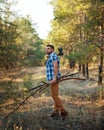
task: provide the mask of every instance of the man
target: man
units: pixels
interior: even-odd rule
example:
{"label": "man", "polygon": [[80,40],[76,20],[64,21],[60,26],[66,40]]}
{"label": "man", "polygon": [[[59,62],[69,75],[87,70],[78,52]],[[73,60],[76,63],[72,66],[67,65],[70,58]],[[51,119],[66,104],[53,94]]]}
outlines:
{"label": "man", "polygon": [[68,114],[68,113],[63,106],[61,101],[59,97],[58,96],[58,92],[59,86],[57,81],[57,77],[58,79],[61,75],[59,70],[59,66],[60,62],[58,57],[56,53],[54,53],[54,46],[52,45],[47,45],[46,49],[46,53],[48,56],[48,58],[46,64],[46,73],[47,79],[50,83],[51,84],[50,87],[51,91],[51,95],[54,101],[54,111],[51,116],[52,118],[56,118],[60,116],[61,116],[62,119],[65,119]]}

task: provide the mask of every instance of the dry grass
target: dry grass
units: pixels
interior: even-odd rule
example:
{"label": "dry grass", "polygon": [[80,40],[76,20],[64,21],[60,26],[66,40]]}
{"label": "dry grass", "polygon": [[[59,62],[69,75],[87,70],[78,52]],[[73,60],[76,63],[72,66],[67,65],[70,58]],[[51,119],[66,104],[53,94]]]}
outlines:
{"label": "dry grass", "polygon": [[[13,114],[7,119],[3,122],[2,123],[2,130],[101,130],[103,120],[104,116],[102,115],[104,111],[104,110],[102,107],[102,106],[104,103],[103,101],[99,103],[100,102],[91,103],[93,102],[88,101],[84,101],[72,99],[70,97],[66,96],[61,96],[63,103],[69,114],[69,115],[64,122],[61,120],[53,120],[48,117],[51,113],[53,109],[53,103],[51,97],[46,97],[44,94],[40,96],[36,98],[37,97],[31,97],[17,112]],[[10,105],[6,104],[5,107],[3,105],[2,111],[2,115],[5,115],[10,112],[14,108],[13,104]]]}
{"label": "dry grass", "polygon": [[[59,120],[53,120],[48,117],[52,113],[53,109],[53,101],[49,93],[49,88],[40,94],[35,95],[28,99],[29,100],[23,104],[25,105],[22,106],[14,113],[5,120],[2,119],[17,106],[23,99],[18,97],[16,100],[12,99],[5,100],[4,102],[0,104],[0,130],[103,130],[104,126],[104,102],[103,100],[99,100],[99,98],[94,98],[98,93],[98,87],[96,83],[97,82],[92,80],[80,81],[76,81],[72,80],[70,81],[65,81],[61,83],[60,84],[60,92],[59,90],[60,98],[62,99],[64,106],[67,110],[69,114],[65,121]],[[29,69],[22,69],[22,74],[23,74],[27,73],[25,72],[32,73],[32,78],[33,78],[36,85],[41,81],[45,79],[45,72],[44,68],[33,68]],[[18,78],[18,81],[20,77],[19,77],[12,79],[15,80]],[[68,70],[62,70],[63,72],[61,73],[66,73],[64,72]],[[17,73],[22,77],[20,72]],[[9,77],[11,78],[11,76],[9,73]],[[2,91],[3,93],[3,88]]]}

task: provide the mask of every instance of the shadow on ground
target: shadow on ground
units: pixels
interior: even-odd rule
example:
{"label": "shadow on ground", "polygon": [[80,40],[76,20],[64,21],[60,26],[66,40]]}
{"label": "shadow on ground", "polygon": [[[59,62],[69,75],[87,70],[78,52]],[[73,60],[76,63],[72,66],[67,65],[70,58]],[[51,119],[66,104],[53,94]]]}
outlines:
{"label": "shadow on ground", "polygon": [[[70,98],[66,97],[64,97],[64,101],[62,96],[62,99],[67,110],[68,110],[69,116],[63,121],[60,119],[58,120],[54,120],[49,117],[49,116],[52,112],[53,108],[53,104],[51,100],[51,98],[42,96],[36,99],[33,97],[27,102],[16,112],[10,115],[7,119],[3,120],[4,116],[8,114],[9,112],[13,110],[12,105],[6,105],[5,108],[8,112],[2,110],[2,112],[0,116],[0,126],[1,126],[0,130],[103,130],[104,126],[103,127],[104,121],[104,108],[102,107],[98,107],[98,106],[89,102],[79,102],[74,100],[70,100]],[[93,104],[94,105],[96,106],[94,108]]]}

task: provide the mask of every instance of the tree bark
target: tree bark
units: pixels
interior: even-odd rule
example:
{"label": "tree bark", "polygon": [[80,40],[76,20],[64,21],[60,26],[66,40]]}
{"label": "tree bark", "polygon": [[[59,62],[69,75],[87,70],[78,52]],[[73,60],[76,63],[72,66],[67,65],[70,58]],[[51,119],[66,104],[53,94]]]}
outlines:
{"label": "tree bark", "polygon": [[82,64],[82,71],[84,77],[85,75],[85,64]]}
{"label": "tree bark", "polygon": [[100,58],[99,65],[98,69],[99,69],[98,79],[98,83],[99,85],[102,84],[102,78],[103,66],[103,50],[101,50],[100,53]]}
{"label": "tree bark", "polygon": [[88,63],[86,63],[86,77],[88,80],[89,76],[89,72]]}

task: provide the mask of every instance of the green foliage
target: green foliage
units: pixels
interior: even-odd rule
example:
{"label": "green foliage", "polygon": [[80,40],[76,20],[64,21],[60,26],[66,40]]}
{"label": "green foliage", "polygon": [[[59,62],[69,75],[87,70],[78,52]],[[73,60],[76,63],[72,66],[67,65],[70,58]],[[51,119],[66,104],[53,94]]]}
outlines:
{"label": "green foliage", "polygon": [[31,66],[42,66],[43,63],[42,62],[44,58],[45,53],[43,52],[42,47],[42,42],[43,41],[39,40],[34,44],[31,44],[31,46],[27,51],[27,61],[30,67]]}
{"label": "green foliage", "polygon": [[97,53],[96,46],[91,44],[87,45],[89,44],[82,46],[83,42],[82,44],[79,44],[76,46],[77,50],[78,51],[72,52],[71,53],[66,55],[65,57],[71,61],[71,60],[76,62],[80,64],[82,64],[91,63],[93,60],[93,58],[96,54],[97,56]]}
{"label": "green foliage", "polygon": [[15,45],[15,39],[17,38],[18,34],[16,31],[17,27],[13,22],[13,21],[10,20],[10,17],[14,17],[13,13],[10,10],[10,4],[7,2],[2,3],[4,4],[0,3],[1,4],[2,12],[0,19],[0,29],[1,27],[0,32],[0,60],[2,61],[0,65],[0,68],[4,68],[7,69],[12,67],[16,65],[18,57],[19,51],[19,47],[16,43]]}
{"label": "green foliage", "polygon": [[23,66],[35,66],[42,65],[43,63],[44,52],[43,52],[42,48],[43,42],[39,37],[34,27],[33,27],[34,25],[31,20],[29,16],[25,17],[19,17],[13,14],[15,13],[11,11],[11,6],[13,1],[9,2],[8,1],[5,3],[0,3],[2,12],[1,14],[0,21],[0,60],[2,61],[0,64],[0,68],[10,69],[14,67]]}
{"label": "green foliage", "polygon": [[31,21],[29,17],[25,18],[20,18],[15,20],[16,24],[18,24],[18,30],[17,30],[20,35],[21,36],[17,39],[17,43],[19,42],[21,44],[22,48],[21,54],[22,56],[21,61],[22,65],[27,66],[35,66],[42,65],[42,61],[43,61],[44,54],[42,50],[42,46],[43,44],[42,40],[38,37],[38,35],[33,27],[33,23],[32,25]]}
{"label": "green foliage", "polygon": [[81,58],[82,54],[80,53],[70,53],[70,55],[66,55],[66,58],[70,60],[71,62],[71,60],[74,61],[79,61]]}
{"label": "green foliage", "polygon": [[101,34],[101,30],[102,32],[104,31],[100,29],[102,25],[103,27],[104,25],[104,21],[101,20],[103,19],[102,12],[102,3],[104,3],[100,0],[91,0],[93,1],[88,0],[82,1],[84,0],[64,0],[66,1],[58,0],[52,0],[52,2],[51,3],[54,8],[54,18],[52,21],[52,29],[48,37],[49,37],[51,43],[52,42],[55,46],[56,48],[61,47],[59,46],[63,47],[65,56],[67,59],[77,61],[77,62],[82,64],[89,63],[93,62],[93,57],[97,57],[95,58],[98,59],[100,52],[101,43],[99,43],[99,37]]}

